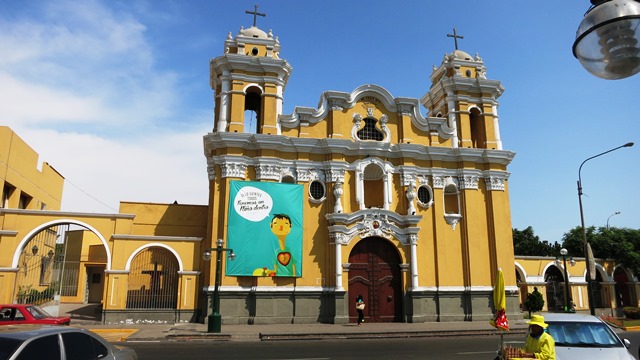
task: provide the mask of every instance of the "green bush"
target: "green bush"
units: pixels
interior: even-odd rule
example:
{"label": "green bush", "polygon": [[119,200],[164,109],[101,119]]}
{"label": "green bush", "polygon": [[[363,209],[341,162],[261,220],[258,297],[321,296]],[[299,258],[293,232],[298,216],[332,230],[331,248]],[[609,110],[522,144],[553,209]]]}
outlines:
{"label": "green bush", "polygon": [[640,319],[640,308],[636,307],[624,307],[623,309],[625,317],[628,319]]}
{"label": "green bush", "polygon": [[525,308],[529,313],[529,319],[532,312],[540,312],[543,308],[545,303],[541,293],[538,291],[537,287],[534,287],[534,291],[528,294],[526,299],[524,303]]}

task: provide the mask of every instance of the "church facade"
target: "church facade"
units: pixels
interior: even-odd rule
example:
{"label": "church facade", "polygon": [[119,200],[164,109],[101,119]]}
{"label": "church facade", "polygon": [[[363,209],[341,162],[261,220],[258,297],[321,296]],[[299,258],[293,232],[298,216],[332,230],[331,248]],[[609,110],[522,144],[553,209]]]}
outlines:
{"label": "church facade", "polygon": [[118,214],[63,213],[56,208],[0,208],[0,284],[15,291],[0,294],[1,302],[37,302],[44,305],[57,302],[101,303],[102,322],[143,321],[205,321],[218,301],[223,324],[345,323],[356,321],[355,298],[361,294],[366,304],[365,315],[369,322],[487,321],[493,315],[492,292],[498,269],[504,269],[508,316],[519,316],[510,209],[508,166],[516,154],[502,148],[497,102],[504,89],[499,81],[488,79],[483,59],[458,50],[444,56],[440,65],[433,68],[427,92],[415,98],[395,97],[382,86],[374,85],[321,93],[318,107],[296,107],[291,114],[283,114],[284,92],[293,67],[280,56],[281,44],[276,36],[253,26],[228,35],[220,55],[210,61],[210,81],[215,100],[213,131],[202,136],[209,183],[208,205],[155,204],[122,202]]}
{"label": "church facade", "polygon": [[[208,241],[224,238],[237,257],[232,262],[225,256],[226,268],[222,278],[220,306],[223,321],[236,323],[317,322],[347,323],[355,318],[355,296],[363,295],[371,321],[458,321],[491,318],[493,284],[498,268],[509,269],[514,264],[507,168],[515,153],[503,149],[499,131],[498,100],[504,89],[499,81],[487,79],[483,60],[459,50],[445,56],[440,66],[433,69],[429,91],[419,98],[397,98],[379,85],[364,85],[347,92],[327,91],[320,95],[319,107],[296,107],[292,114],[282,114],[284,92],[292,67],[281,57],[279,38],[254,26],[227,37],[223,54],[211,60],[210,77],[215,96],[215,130],[203,137],[210,184]],[[255,250],[264,242],[277,242],[268,225],[280,204],[293,202],[299,216],[288,223],[299,231],[290,238],[297,247],[298,274],[275,269],[290,259],[283,248],[259,252],[273,258],[261,273],[259,262],[249,265],[242,275],[228,272],[241,257],[253,259],[261,255],[237,249],[245,243]],[[261,211],[262,198],[270,198],[274,210],[240,226],[251,229],[240,235],[234,216]],[[516,289],[514,271],[505,271],[505,282],[513,295]],[[205,272],[205,288],[211,300],[213,264]],[[253,199],[248,195],[258,184],[269,183],[274,190],[261,190]],[[297,198],[279,194],[277,189],[296,189]],[[517,308],[517,295],[508,298],[510,312]],[[247,187],[244,196],[234,187]],[[238,203],[248,204],[239,210]]]}

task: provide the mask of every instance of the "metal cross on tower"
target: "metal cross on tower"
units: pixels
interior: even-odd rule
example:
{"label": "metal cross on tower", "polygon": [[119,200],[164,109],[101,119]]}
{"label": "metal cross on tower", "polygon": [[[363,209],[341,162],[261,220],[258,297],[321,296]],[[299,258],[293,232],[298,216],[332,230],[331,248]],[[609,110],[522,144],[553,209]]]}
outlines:
{"label": "metal cross on tower", "polygon": [[455,26],[453,29],[453,34],[447,34],[447,37],[453,37],[455,42],[455,50],[458,50],[458,44],[457,39],[462,39],[465,37],[463,36],[457,35]]}
{"label": "metal cross on tower", "polygon": [[257,16],[267,17],[266,16],[266,14],[257,12],[258,6],[259,5],[255,5],[254,10],[253,12],[246,10],[245,11],[246,14],[252,14],[254,18],[253,21],[253,26],[256,27],[256,20]]}

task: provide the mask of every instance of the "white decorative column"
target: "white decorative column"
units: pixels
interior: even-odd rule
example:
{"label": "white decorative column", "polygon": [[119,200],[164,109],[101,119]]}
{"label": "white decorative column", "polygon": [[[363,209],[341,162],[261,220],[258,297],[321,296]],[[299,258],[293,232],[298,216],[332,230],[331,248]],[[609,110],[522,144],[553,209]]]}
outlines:
{"label": "white decorative column", "polygon": [[499,119],[498,114],[497,105],[494,104],[492,107],[492,110],[494,118],[494,133],[496,144],[497,151],[498,150],[502,150],[502,144],[500,136],[499,123]]}
{"label": "white decorative column", "polygon": [[364,185],[363,187],[364,175],[362,169],[358,168],[356,171],[356,200],[359,206],[359,210],[363,210],[366,209],[364,201]]}
{"label": "white decorative column", "polygon": [[417,246],[418,236],[414,234],[409,236],[411,251],[411,285],[414,289],[419,287],[418,276],[418,265]]}
{"label": "white decorative column", "polygon": [[[282,135],[281,130],[280,115],[282,115],[283,99],[283,89],[282,85],[277,85],[276,90],[276,127],[277,135]],[[278,80],[282,80],[280,75]]]}
{"label": "white decorative column", "polygon": [[336,260],[335,262],[336,268],[335,266],[336,278],[336,291],[344,291],[342,284],[342,258],[341,247],[343,243],[344,235],[342,234],[335,234],[335,249],[336,253],[335,256]]}
{"label": "white decorative column", "polygon": [[383,177],[384,193],[384,205],[383,207],[385,210],[389,210],[391,202],[392,202],[391,196],[392,192],[391,190],[392,178],[392,173],[389,171],[385,171],[385,176]]}
{"label": "white decorative column", "polygon": [[458,148],[458,143],[457,124],[455,107],[454,96],[456,95],[449,91],[447,91],[448,105],[449,112],[448,115],[449,127],[453,130],[452,141],[452,148]]}
{"label": "white decorative column", "polygon": [[230,73],[226,69],[220,79],[221,81],[220,106],[217,127],[217,132],[225,132],[227,127],[228,120],[229,104],[230,78]]}

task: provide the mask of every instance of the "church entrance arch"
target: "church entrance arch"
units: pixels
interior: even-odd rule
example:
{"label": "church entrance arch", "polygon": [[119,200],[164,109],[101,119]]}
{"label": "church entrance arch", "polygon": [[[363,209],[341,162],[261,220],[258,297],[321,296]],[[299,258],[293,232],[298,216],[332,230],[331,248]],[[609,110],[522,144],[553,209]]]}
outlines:
{"label": "church entrance arch", "polygon": [[378,237],[371,237],[363,239],[355,245],[349,256],[349,316],[350,322],[357,322],[357,312],[354,304],[358,295],[362,295],[366,304],[365,311],[365,321],[374,322],[393,322],[402,321],[402,293],[401,270],[400,266],[401,260],[397,250],[388,240]]}

